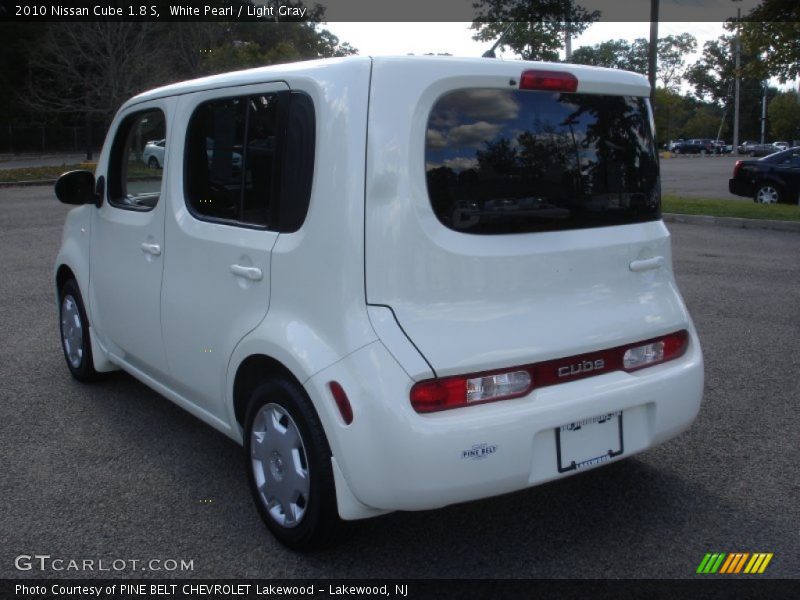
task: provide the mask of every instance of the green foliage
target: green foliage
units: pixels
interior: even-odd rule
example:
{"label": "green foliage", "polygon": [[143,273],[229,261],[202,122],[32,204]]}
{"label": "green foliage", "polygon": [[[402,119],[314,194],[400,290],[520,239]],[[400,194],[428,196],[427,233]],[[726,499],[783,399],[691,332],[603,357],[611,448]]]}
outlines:
{"label": "green foliage", "polygon": [[[3,26],[4,43],[0,45],[0,87],[13,93],[0,95],[0,105],[6,115],[24,116],[26,121],[76,121],[76,116],[93,115],[95,121],[108,122],[123,101],[137,93],[156,86],[209,74],[292,61],[354,54],[356,50],[321,26],[325,10],[317,4],[306,13],[305,19],[265,20],[254,22],[193,22],[171,23],[102,21]],[[280,4],[301,7],[302,3],[289,0]],[[229,0],[210,0],[210,4],[225,5]],[[242,4],[252,4],[252,0],[237,0]]]}
{"label": "green foliage", "polygon": [[[746,15],[741,26],[741,40],[744,47],[753,55],[760,57],[762,65],[751,64],[750,68],[757,68],[755,75],[763,77],[763,69],[782,83],[800,76],[800,3],[796,0],[764,0]],[[735,24],[728,25],[729,30],[735,29]]]}
{"label": "green foliage", "polygon": [[580,35],[593,22],[599,18],[599,11],[589,11],[571,0],[483,0],[473,5],[477,12],[472,28],[478,31],[472,38],[479,41],[491,42],[497,40],[511,24],[500,45],[501,50],[509,48],[525,60],[535,60],[558,61],[558,51],[562,47],[564,35],[567,30],[572,36]]}
{"label": "green foliage", "polygon": [[686,54],[696,51],[697,43],[695,37],[687,33],[676,35],[670,35],[658,39],[657,49],[658,63],[657,77],[666,89],[675,89],[679,86],[683,76]]}
{"label": "green foliage", "polygon": [[683,127],[684,135],[699,138],[703,138],[716,139],[719,130],[721,125],[721,115],[718,108],[711,106],[700,106],[695,109]]}
{"label": "green foliage", "polygon": [[785,140],[791,142],[794,140],[800,140],[800,98],[793,92],[788,92],[777,95],[769,104],[768,109],[769,125],[771,133],[771,137],[776,140]]}
{"label": "green foliage", "polygon": [[[648,64],[649,41],[644,38],[638,38],[631,43],[621,39],[608,41],[589,47],[580,47],[573,54],[569,62],[629,70],[643,74],[647,74]],[[687,33],[677,36],[671,35],[658,39],[657,48],[658,61],[657,78],[665,88],[674,89],[678,87],[682,78],[686,54],[693,52],[696,47],[696,39]]]}
{"label": "green foliage", "polygon": [[695,136],[691,134],[685,135],[685,125],[694,110],[694,106],[692,101],[674,91],[658,87],[655,94],[654,109],[654,117],[656,128],[656,139],[659,144],[664,144],[670,140]]}
{"label": "green foliage", "polygon": [[[724,35],[716,40],[711,40],[705,43],[702,55],[687,71],[687,79],[694,87],[695,93],[698,98],[711,101],[719,105],[725,105],[733,98],[736,73],[735,62],[735,35]],[[744,48],[740,52],[740,58],[742,81],[741,88],[748,90],[758,90],[765,75],[762,62]],[[747,98],[748,102],[758,101],[756,98]]]}
{"label": "green foliage", "polygon": [[570,59],[571,63],[605,67],[632,71],[645,74],[648,68],[646,47],[643,55],[638,48],[623,39],[611,40],[592,46],[583,46],[574,51]]}

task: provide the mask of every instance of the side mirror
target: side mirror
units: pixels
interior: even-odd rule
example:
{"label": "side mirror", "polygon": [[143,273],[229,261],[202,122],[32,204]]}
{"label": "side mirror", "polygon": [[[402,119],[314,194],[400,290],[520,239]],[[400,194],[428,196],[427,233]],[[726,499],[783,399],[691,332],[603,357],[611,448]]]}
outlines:
{"label": "side mirror", "polygon": [[77,170],[62,174],[55,183],[55,193],[58,199],[63,203],[73,205],[91,204],[96,204],[95,183],[94,175],[89,171],[81,170]]}

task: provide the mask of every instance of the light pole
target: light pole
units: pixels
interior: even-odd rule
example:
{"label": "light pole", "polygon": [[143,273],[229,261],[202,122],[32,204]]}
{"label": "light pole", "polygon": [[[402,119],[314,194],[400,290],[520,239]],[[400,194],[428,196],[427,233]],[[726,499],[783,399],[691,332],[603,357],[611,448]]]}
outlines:
{"label": "light pole", "polygon": [[651,0],[650,36],[650,40],[648,56],[648,73],[651,90],[651,96],[650,94],[651,103],[654,107],[655,101],[656,78],[657,62],[658,26],[659,0]]}

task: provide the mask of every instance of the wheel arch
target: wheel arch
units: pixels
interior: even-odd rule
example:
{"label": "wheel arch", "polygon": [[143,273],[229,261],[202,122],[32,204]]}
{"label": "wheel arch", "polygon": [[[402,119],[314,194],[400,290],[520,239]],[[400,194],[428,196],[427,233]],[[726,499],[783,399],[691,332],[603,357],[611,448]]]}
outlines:
{"label": "wheel arch", "polygon": [[78,280],[74,273],[72,269],[66,264],[60,264],[56,270],[56,288],[59,292],[61,289],[68,280],[73,279]]}
{"label": "wheel arch", "polygon": [[283,378],[297,385],[299,389],[304,389],[303,385],[289,369],[279,361],[272,357],[262,354],[253,354],[248,356],[238,365],[233,383],[233,411],[236,423],[243,428],[247,409],[248,400],[256,388],[267,380],[277,378]]}

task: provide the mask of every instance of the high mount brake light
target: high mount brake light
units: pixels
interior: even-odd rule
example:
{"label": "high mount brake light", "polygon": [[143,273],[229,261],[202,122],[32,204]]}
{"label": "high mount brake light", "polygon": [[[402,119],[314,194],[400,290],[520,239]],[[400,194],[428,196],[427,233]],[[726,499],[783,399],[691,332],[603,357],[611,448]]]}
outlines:
{"label": "high mount brake light", "polygon": [[478,404],[516,398],[526,395],[534,389],[616,371],[631,372],[678,358],[684,354],[688,345],[688,334],[686,329],[663,336],[609,349],[492,372],[480,373],[426,380],[416,383],[411,389],[410,398],[413,408],[419,413],[434,412]]}
{"label": "high mount brake light", "polygon": [[567,72],[544,70],[527,70],[522,73],[519,86],[521,90],[537,90],[567,92],[575,92],[578,85],[578,79],[572,74]]}

